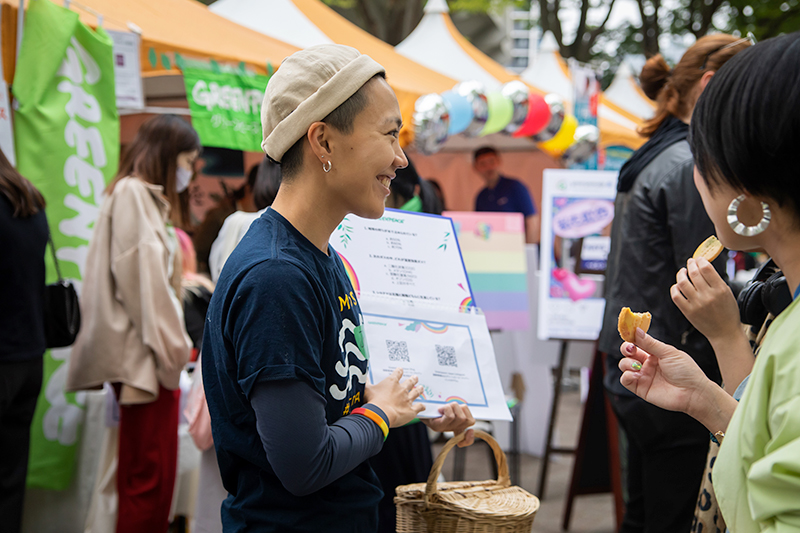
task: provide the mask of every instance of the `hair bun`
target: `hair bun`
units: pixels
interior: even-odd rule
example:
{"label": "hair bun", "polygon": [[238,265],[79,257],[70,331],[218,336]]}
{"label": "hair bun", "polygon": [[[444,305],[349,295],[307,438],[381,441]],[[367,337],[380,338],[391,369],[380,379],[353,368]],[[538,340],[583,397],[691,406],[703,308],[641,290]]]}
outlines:
{"label": "hair bun", "polygon": [[658,54],[648,59],[643,68],[640,75],[640,84],[642,89],[648,98],[655,101],[658,95],[672,74],[672,70],[666,62],[661,54]]}

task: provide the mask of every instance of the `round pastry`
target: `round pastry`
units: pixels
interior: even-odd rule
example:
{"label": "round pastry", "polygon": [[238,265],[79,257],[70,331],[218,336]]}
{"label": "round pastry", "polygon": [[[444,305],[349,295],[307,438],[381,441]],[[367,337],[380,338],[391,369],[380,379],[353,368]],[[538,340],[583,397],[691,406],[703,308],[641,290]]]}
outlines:
{"label": "round pastry", "polygon": [[619,314],[618,323],[618,330],[622,339],[627,342],[634,343],[636,328],[640,328],[647,333],[652,319],[650,312],[640,313],[633,313],[629,307],[623,307]]}
{"label": "round pastry", "polygon": [[692,257],[696,259],[703,257],[710,262],[717,258],[724,248],[723,246],[716,236],[712,235],[700,244],[694,253]]}

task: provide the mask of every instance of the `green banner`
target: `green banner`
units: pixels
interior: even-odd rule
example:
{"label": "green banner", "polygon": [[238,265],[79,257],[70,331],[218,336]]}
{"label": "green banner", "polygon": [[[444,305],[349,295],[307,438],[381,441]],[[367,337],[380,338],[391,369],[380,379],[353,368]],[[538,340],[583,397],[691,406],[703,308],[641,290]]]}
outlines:
{"label": "green banner", "polygon": [[[101,29],[94,31],[80,22],[78,14],[54,4],[49,0],[31,0],[26,15],[22,45],[12,89],[17,103],[14,121],[18,170],[38,187],[47,202],[46,212],[63,275],[80,285],[89,242],[105,187],[117,170],[120,146],[120,124],[116,107],[112,44],[110,37]],[[84,415],[82,394],[64,394],[70,348],[51,350],[45,354],[44,380],[32,426],[28,481],[29,486],[60,490],[68,486],[72,477],[80,428]],[[46,254],[47,282],[52,284],[57,278],[50,254]]]}
{"label": "green banner", "polygon": [[183,73],[193,126],[198,133],[204,146],[217,147],[260,152],[262,133],[260,115],[260,108],[269,78],[265,76],[231,73],[189,68],[184,68]]}

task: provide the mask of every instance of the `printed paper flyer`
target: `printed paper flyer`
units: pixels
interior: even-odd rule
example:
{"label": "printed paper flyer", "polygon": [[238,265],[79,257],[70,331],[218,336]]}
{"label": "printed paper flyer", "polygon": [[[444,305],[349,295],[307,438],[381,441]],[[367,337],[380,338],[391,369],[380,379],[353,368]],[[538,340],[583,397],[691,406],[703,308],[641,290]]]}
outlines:
{"label": "printed paper flyer", "polygon": [[354,215],[347,215],[331,237],[330,243],[340,256],[357,294],[402,299],[406,304],[422,303],[449,305],[466,308],[475,305],[452,221],[444,217],[386,209],[383,217],[376,220],[363,219]]}
{"label": "printed paper flyer", "polygon": [[381,219],[369,220],[350,215],[346,217],[331,237],[330,243],[340,256],[356,293],[364,320],[364,330],[371,383],[379,382],[399,367],[403,368],[405,376],[418,375],[425,390],[420,400],[427,408],[420,416],[430,418],[438,416],[438,407],[453,401],[468,405],[475,418],[487,420],[511,420],[498,372],[492,343],[485,317],[474,307],[472,293],[452,221],[448,218],[387,209]]}
{"label": "printed paper flyer", "polygon": [[364,314],[366,338],[369,354],[369,378],[371,383],[376,383],[387,377],[398,367],[403,368],[405,376],[418,375],[424,391],[419,400],[427,407],[419,416],[424,419],[438,416],[438,408],[453,401],[468,405],[475,418],[485,420],[511,420],[496,364],[494,351],[484,315],[474,312],[461,312],[456,308],[426,307],[402,308],[387,300],[367,297],[360,300]]}

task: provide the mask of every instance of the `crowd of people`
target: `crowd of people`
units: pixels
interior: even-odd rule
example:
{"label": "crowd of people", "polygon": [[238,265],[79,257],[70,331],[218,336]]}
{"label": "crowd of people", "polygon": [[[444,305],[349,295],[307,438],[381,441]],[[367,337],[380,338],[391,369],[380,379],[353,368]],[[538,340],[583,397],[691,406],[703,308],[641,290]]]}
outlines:
{"label": "crowd of people", "polygon": [[[346,214],[378,219],[386,207],[441,215],[445,205],[437,183],[421,178],[400,145],[401,111],[381,65],[350,47],[322,44],[287,57],[266,88],[262,112],[264,160],[249,172],[246,201],[218,222],[201,261],[190,236],[187,190],[203,147],[190,123],[173,115],[160,115],[142,125],[107,189],[88,251],[81,300],[82,325],[69,361],[67,391],[92,390],[109,383],[120,414],[115,453],[116,532],[167,531],[176,480],[181,371],[199,354],[187,418],[202,454],[196,531],[395,531],[393,488],[426,479],[433,462],[428,431],[468,433],[462,445],[471,445],[474,419],[467,406],[451,403],[439,409],[441,417],[419,421],[419,378],[398,371],[376,385],[357,379],[368,369],[360,305],[338,303],[352,289],[339,256],[327,242]],[[649,139],[620,170],[606,282],[606,310],[598,347],[605,353],[607,394],[619,422],[626,501],[621,533],[728,531],[735,533],[800,531],[800,312],[795,307],[800,288],[800,187],[793,155],[800,136],[799,95],[800,31],[758,43],[722,34],[699,38],[673,69],[658,55],[647,62],[641,76],[642,87],[659,107],[640,132]],[[43,379],[45,248],[49,237],[44,197],[0,154],[0,273],[0,332],[0,522],[4,531],[20,531],[31,420]],[[526,219],[526,241],[539,242],[539,217],[530,193],[521,182],[500,174],[500,153],[488,146],[475,151],[472,164],[487,186],[477,195],[476,210],[518,212]],[[771,258],[746,288],[733,288],[722,263],[690,258],[697,245],[712,233],[730,250],[762,251]],[[623,306],[654,314],[650,331],[637,330],[634,343],[620,341],[615,320]]]}

